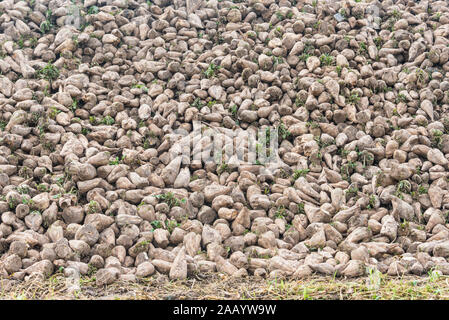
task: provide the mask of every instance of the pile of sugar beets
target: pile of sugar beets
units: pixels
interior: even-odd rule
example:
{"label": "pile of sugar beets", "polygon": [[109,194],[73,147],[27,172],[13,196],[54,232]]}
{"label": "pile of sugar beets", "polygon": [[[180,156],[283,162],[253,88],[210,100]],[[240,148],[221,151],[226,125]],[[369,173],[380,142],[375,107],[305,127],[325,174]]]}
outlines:
{"label": "pile of sugar beets", "polygon": [[[2,0],[0,10],[0,278],[16,281],[44,278],[56,273],[95,276],[97,285],[110,284],[117,280],[137,281],[143,277],[156,276],[178,279],[216,272],[233,276],[304,278],[314,274],[349,277],[362,276],[374,271],[390,275],[438,273],[449,274],[449,45],[449,5],[448,1],[370,0],[246,0],[171,1],[165,0]],[[268,171],[262,162],[237,165],[224,157],[221,164],[214,161],[186,163],[171,152],[176,130],[193,131],[196,120],[206,128],[275,131],[278,135],[280,167]],[[199,145],[209,147],[213,138],[203,137]]]}

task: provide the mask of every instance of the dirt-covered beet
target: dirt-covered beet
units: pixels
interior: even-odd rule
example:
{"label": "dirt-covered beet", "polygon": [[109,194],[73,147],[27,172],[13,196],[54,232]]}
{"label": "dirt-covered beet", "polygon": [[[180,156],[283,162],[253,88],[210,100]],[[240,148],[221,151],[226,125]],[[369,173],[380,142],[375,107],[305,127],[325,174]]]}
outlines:
{"label": "dirt-covered beet", "polygon": [[[215,272],[238,276],[305,278],[315,273],[340,277],[359,277],[375,271],[390,275],[420,275],[433,270],[449,275],[449,60],[449,5],[448,1],[289,0],[205,1],[181,0],[2,0],[0,10],[0,277],[22,280],[63,272],[67,276],[96,274],[96,285],[110,284],[119,279],[129,282],[163,273],[171,279],[184,279],[200,273]],[[190,161],[176,152],[182,146],[191,147],[190,158],[201,155],[214,143],[204,132],[237,132],[266,131],[265,139],[276,136],[278,163],[273,167],[259,161],[238,164],[225,154],[221,161]],[[179,145],[176,138],[178,132],[200,132],[201,138]],[[248,151],[251,146],[236,138],[232,141]]]}

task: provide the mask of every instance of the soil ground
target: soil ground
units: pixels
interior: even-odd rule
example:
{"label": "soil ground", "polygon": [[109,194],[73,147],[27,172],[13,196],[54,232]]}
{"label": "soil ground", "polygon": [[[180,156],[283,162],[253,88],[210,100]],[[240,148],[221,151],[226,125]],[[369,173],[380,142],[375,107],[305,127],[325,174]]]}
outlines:
{"label": "soil ground", "polygon": [[42,300],[91,299],[132,300],[151,299],[162,300],[167,299],[174,300],[218,299],[257,300],[271,299],[278,300],[288,299],[309,300],[321,299],[344,300],[394,300],[449,299],[449,276],[445,276],[431,273],[422,277],[411,276],[393,277],[383,276],[377,280],[370,276],[354,279],[343,279],[319,276],[301,280],[259,279],[252,277],[239,279],[217,275],[204,275],[182,281],[169,281],[164,277],[153,277],[146,279],[142,279],[137,283],[129,283],[117,282],[107,287],[96,287],[94,276],[81,278],[79,290],[70,291],[69,286],[62,274],[58,273],[44,281],[40,280],[28,282],[15,282],[2,280],[0,288],[0,299],[27,300],[37,299]]}

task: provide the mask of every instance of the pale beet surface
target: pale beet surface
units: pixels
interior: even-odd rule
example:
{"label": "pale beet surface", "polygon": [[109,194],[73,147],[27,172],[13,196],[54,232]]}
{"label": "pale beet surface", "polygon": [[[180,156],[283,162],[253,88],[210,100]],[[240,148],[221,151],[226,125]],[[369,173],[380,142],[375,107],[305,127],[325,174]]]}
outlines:
{"label": "pale beet surface", "polygon": [[[94,276],[97,286],[161,275],[180,280],[208,273],[223,273],[230,277],[308,278],[314,274],[342,277],[357,277],[375,274],[402,275],[449,274],[449,195],[449,6],[447,1],[288,1],[260,0],[238,1],[188,1],[188,11],[184,1],[151,0],[73,1],[63,0],[21,1],[3,0],[0,9],[0,276],[14,280],[30,280],[60,272],[67,276]],[[279,135],[279,154],[283,165],[268,172],[259,164],[242,165],[208,163],[186,164],[170,152],[177,128],[191,133],[195,120],[206,128],[276,129]],[[75,16],[66,7],[72,5],[81,13],[77,28],[65,24]]]}

